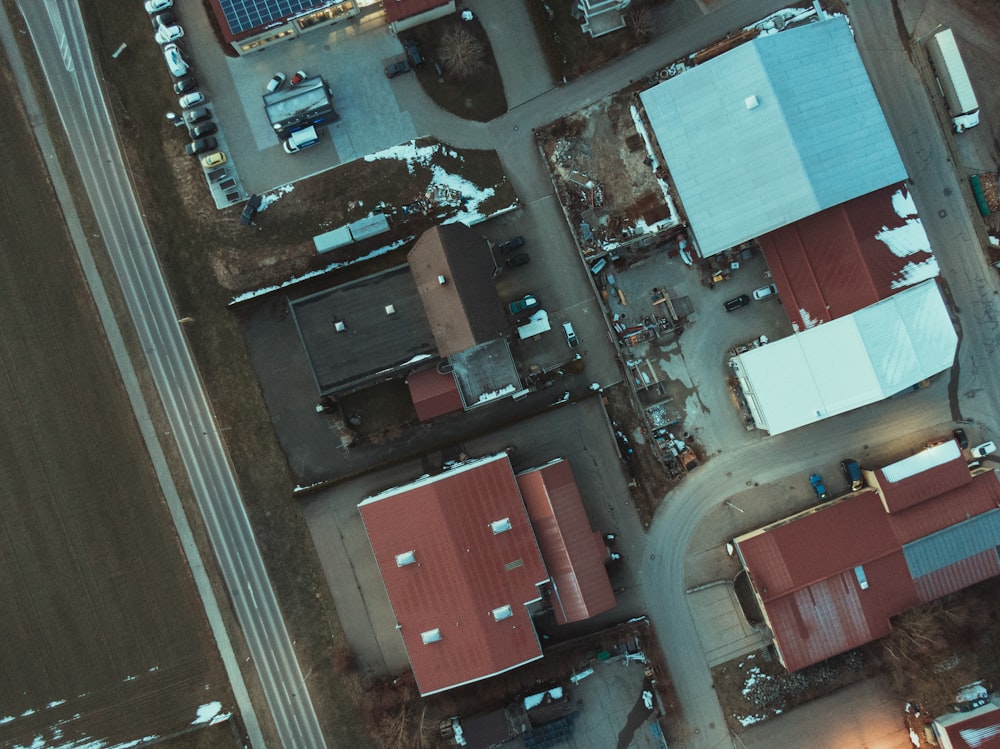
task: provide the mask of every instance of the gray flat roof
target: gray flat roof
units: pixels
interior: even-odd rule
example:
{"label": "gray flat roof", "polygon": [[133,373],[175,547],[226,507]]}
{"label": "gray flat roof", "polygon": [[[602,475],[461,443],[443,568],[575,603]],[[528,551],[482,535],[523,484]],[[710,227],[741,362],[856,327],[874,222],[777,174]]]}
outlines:
{"label": "gray flat roof", "polygon": [[[437,357],[436,347],[416,286],[406,264],[290,302],[290,308],[320,393],[328,394],[389,377],[418,362]],[[337,331],[337,323],[342,323],[343,330]],[[391,314],[386,311],[389,306],[394,310]]]}
{"label": "gray flat roof", "polygon": [[506,397],[522,389],[518,372],[507,342],[503,339],[498,338],[483,343],[450,356],[449,360],[453,366],[453,373],[464,404],[468,408],[485,404],[496,399]]}
{"label": "gray flat roof", "polygon": [[640,97],[703,256],[711,255],[814,213],[905,179],[907,175],[845,18],[839,16],[753,40],[643,92]]}

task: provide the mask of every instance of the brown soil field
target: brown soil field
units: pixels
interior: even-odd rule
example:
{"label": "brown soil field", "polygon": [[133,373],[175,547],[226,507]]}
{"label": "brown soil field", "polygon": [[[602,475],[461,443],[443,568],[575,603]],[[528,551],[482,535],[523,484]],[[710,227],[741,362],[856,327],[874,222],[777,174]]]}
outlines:
{"label": "brown soil field", "polygon": [[0,598],[5,604],[0,626],[3,677],[0,681],[0,746],[82,744],[87,737],[112,744],[187,730],[198,716],[198,707],[217,700],[225,712],[234,709],[230,689],[176,534],[49,182],[4,58],[0,73],[0,93],[8,104],[0,109],[0,142],[6,155],[0,193],[0,432]]}

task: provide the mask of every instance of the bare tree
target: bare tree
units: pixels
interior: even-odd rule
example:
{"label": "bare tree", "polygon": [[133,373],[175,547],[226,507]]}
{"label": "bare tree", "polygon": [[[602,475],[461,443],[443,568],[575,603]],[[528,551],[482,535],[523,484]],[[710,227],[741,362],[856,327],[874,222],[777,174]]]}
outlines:
{"label": "bare tree", "polygon": [[449,28],[441,37],[440,46],[441,60],[447,70],[453,75],[459,78],[468,78],[484,67],[484,58],[485,52],[484,45],[468,30],[460,26]]}
{"label": "bare tree", "polygon": [[641,42],[645,42],[649,40],[653,34],[655,27],[654,17],[648,5],[644,4],[640,4],[633,7],[626,15],[626,22],[637,40]]}

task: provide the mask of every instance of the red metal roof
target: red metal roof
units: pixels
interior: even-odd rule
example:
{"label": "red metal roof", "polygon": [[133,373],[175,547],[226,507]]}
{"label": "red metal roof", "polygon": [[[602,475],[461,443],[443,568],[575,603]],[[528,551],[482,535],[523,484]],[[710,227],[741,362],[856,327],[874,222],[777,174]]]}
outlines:
{"label": "red metal roof", "polygon": [[[760,237],[759,242],[789,318],[800,330],[850,314],[906,288],[893,288],[893,282],[899,282],[907,264],[923,262],[930,257],[929,251],[898,257],[876,236],[885,230],[906,226],[908,220],[898,215],[893,206],[893,195],[900,191],[907,196],[906,185],[892,185],[804,218]],[[920,221],[915,216],[908,221]]]}
{"label": "red metal roof", "polygon": [[972,482],[972,477],[963,455],[954,440],[942,444],[895,463],[893,466],[899,466],[909,461],[919,460],[924,455],[939,454],[945,450],[944,456],[954,454],[954,458],[938,464],[931,469],[911,473],[907,471],[905,477],[890,481],[892,467],[887,467],[874,471],[874,480],[881,494],[886,511],[892,513],[915,506],[931,498],[935,497]]}
{"label": "red metal roof", "polygon": [[383,5],[388,22],[393,22],[418,15],[432,9],[449,4],[452,0],[383,0]]}
{"label": "red metal roof", "polygon": [[[540,599],[539,586],[548,579],[535,537],[507,456],[503,454],[468,463],[436,476],[424,478],[365,500],[359,507],[420,691],[423,696],[485,678],[542,657],[541,648],[525,604]],[[510,529],[495,533],[491,524],[508,518]],[[439,629],[440,639],[425,645],[423,634]],[[413,563],[402,563],[396,557],[412,551]],[[509,618],[498,611],[511,606]]]}
{"label": "red metal roof", "polygon": [[453,374],[441,374],[435,367],[410,374],[407,378],[407,383],[412,401],[418,417],[422,421],[427,421],[445,414],[462,410],[463,404]]}
{"label": "red metal roof", "polygon": [[[942,594],[959,590],[1000,572],[995,552],[973,555],[913,580],[903,552],[904,545],[997,507],[1000,502],[1000,482],[992,470],[973,477],[969,482],[890,515],[877,491],[869,489],[739,537],[736,542],[745,565],[761,601],[783,663],[790,670],[799,669],[889,633],[890,618]],[[950,462],[922,472],[929,484],[940,484],[933,474],[951,472]],[[863,588],[854,568],[860,564],[868,588]]]}
{"label": "red metal roof", "polygon": [[[969,713],[969,717],[962,719],[956,714],[951,714],[935,720],[935,728],[939,731],[944,731],[952,749],[1000,749],[1000,710],[993,704],[977,709]],[[941,741],[942,746],[946,745]]]}
{"label": "red metal roof", "polygon": [[517,480],[552,582],[552,599],[554,615],[559,624],[584,620],[613,608],[617,604],[604,563],[607,551],[601,535],[592,531],[569,463],[561,459],[546,466],[518,475]]}

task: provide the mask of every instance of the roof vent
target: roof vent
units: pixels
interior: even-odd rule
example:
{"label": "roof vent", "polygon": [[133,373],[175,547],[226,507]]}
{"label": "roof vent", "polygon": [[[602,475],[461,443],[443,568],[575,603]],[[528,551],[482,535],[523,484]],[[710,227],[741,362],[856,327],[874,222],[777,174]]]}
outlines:
{"label": "roof vent", "polygon": [[862,590],[867,590],[869,587],[869,585],[862,565],[859,565],[854,568],[854,572],[860,588]]}
{"label": "roof vent", "polygon": [[444,275],[439,275],[437,278],[439,284],[441,285],[445,285],[446,283],[446,279]]}
{"label": "roof vent", "polygon": [[421,632],[421,637],[424,644],[430,644],[441,640],[441,633],[439,628]]}
{"label": "roof vent", "polygon": [[334,322],[334,327],[337,332],[343,332],[346,330],[346,326],[344,322],[339,320]]}
{"label": "roof vent", "polygon": [[395,314],[395,309],[394,305],[390,304],[385,306],[385,311],[386,315],[391,315]]}
{"label": "roof vent", "polygon": [[504,518],[490,523],[490,526],[494,534],[498,534],[512,529],[512,525],[508,516]]}
{"label": "roof vent", "polygon": [[751,110],[757,108],[759,105],[759,101],[756,95],[750,95],[745,100],[745,105],[747,109]]}
{"label": "roof vent", "polygon": [[512,617],[513,613],[512,608],[509,604],[492,610],[492,615],[495,621],[500,621]]}
{"label": "roof vent", "polygon": [[414,549],[397,555],[395,557],[397,566],[401,567],[413,564],[416,562]]}

